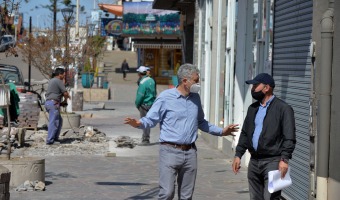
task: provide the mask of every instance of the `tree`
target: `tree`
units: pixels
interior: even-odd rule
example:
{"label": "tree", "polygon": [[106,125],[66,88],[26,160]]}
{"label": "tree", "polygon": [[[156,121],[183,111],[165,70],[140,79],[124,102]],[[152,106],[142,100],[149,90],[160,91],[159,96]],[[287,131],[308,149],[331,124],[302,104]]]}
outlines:
{"label": "tree", "polygon": [[[94,58],[93,59],[93,63],[97,63],[97,61],[99,57],[102,53],[104,51],[105,41],[105,37],[104,37],[97,35],[92,37],[91,37],[88,39],[84,50],[85,50],[85,55],[86,55],[85,59],[87,60],[90,57]],[[93,68],[95,67],[97,66],[93,66]]]}
{"label": "tree", "polygon": [[45,8],[49,10],[53,13],[53,34],[54,40],[56,39],[55,36],[56,36],[57,24],[57,12],[61,11],[58,8],[58,2],[59,2],[66,6],[70,6],[71,4],[71,0],[49,0],[50,2],[50,4],[46,5],[41,5],[42,8]]}
{"label": "tree", "polygon": [[12,34],[14,31],[13,27],[11,25],[13,18],[12,14],[19,9],[20,5],[22,2],[26,2],[26,3],[30,0],[3,0],[1,4],[0,2],[0,15],[1,35],[6,34]]}
{"label": "tree", "polygon": [[[57,31],[55,42],[52,37],[48,37],[52,32],[51,30],[46,33],[46,36],[40,36],[36,38],[31,37],[31,45],[21,45],[19,46],[22,57],[24,62],[28,63],[30,58],[29,55],[31,52],[31,64],[35,67],[43,74],[45,78],[49,79],[53,68],[60,66],[65,63],[75,64],[75,56],[78,56],[78,66],[83,67],[87,60],[92,56],[94,64],[104,50],[105,41],[105,37],[97,36],[87,38],[87,35],[80,35],[79,40],[79,45],[70,48],[70,56],[64,56],[62,52],[65,48],[57,45],[59,43],[63,44],[62,40],[63,41],[65,37],[65,30],[62,29]],[[56,58],[55,62],[52,58]]]}

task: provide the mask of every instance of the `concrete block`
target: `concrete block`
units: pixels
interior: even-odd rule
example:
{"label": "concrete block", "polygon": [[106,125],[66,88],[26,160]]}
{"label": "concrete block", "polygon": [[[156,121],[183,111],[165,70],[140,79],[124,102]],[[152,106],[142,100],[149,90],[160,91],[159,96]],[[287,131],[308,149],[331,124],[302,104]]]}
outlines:
{"label": "concrete block", "polygon": [[84,87],[83,92],[83,97],[84,101],[105,101],[109,100],[109,89],[99,89],[93,88],[85,89]]}
{"label": "concrete block", "polygon": [[9,183],[10,182],[6,183],[0,183],[0,194],[4,194],[8,192],[9,190],[9,186],[8,188]]}
{"label": "concrete block", "polygon": [[81,116],[79,114],[71,113],[61,113],[61,116],[63,120],[62,129],[67,129],[78,128],[80,125],[80,120]]}
{"label": "concrete block", "polygon": [[94,113],[85,113],[81,115],[81,118],[92,118],[93,114]]}
{"label": "concrete block", "polygon": [[10,193],[8,192],[9,193],[1,194],[0,195],[0,199],[3,200],[10,200]]}
{"label": "concrete block", "polygon": [[26,129],[24,128],[18,128],[17,138],[18,140],[18,146],[24,146],[25,141],[25,137]]}
{"label": "concrete block", "polygon": [[[40,181],[45,182],[45,159],[29,157],[19,158],[20,157],[16,157],[9,160],[6,159],[8,158],[1,158],[0,161],[0,165],[1,165],[7,168],[10,172],[10,182],[9,186],[12,187],[16,187],[23,183],[27,180],[36,180]],[[0,177],[6,179],[9,177],[7,176],[2,176]]]}
{"label": "concrete block", "polygon": [[105,157],[116,157],[116,153],[112,152],[107,152],[105,155]]}

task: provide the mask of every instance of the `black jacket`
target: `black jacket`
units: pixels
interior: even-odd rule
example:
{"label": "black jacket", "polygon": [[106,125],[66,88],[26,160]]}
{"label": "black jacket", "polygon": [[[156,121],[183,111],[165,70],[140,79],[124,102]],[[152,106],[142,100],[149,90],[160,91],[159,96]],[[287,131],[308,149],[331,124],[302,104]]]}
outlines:
{"label": "black jacket", "polygon": [[296,141],[295,130],[295,123],[294,112],[292,108],[286,103],[278,98],[274,97],[267,110],[267,112],[263,122],[263,128],[259,139],[257,151],[253,148],[252,138],[255,128],[255,117],[261,103],[257,102],[250,105],[248,109],[247,115],[244,122],[238,144],[236,148],[236,156],[241,158],[247,149],[253,157],[257,158],[282,157],[280,158],[290,159],[294,150]]}

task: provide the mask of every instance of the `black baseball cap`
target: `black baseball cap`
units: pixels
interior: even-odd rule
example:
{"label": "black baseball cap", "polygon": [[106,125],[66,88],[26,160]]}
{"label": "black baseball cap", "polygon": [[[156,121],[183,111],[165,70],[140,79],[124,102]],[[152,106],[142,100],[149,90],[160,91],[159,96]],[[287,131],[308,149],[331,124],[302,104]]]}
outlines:
{"label": "black baseball cap", "polygon": [[258,74],[255,78],[251,80],[247,80],[246,83],[249,84],[257,84],[261,83],[269,85],[273,88],[275,87],[275,82],[271,75],[270,75],[266,73],[262,73]]}

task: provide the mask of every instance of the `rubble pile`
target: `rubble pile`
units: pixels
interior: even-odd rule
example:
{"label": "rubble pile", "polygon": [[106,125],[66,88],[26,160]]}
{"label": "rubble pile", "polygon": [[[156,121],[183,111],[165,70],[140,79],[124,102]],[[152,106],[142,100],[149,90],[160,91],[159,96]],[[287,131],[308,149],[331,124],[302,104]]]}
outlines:
{"label": "rubble pile", "polygon": [[25,142],[25,148],[23,148],[16,154],[19,156],[39,156],[44,157],[48,156],[77,155],[101,155],[105,154],[108,150],[109,142],[109,138],[107,138],[105,133],[100,132],[98,129],[88,126],[82,126],[75,129],[68,130],[61,133],[59,137],[60,144],[46,145],[46,138],[48,134],[46,130],[33,131],[29,130],[26,131]]}
{"label": "rubble pile", "polygon": [[8,127],[4,127],[0,132],[0,155],[2,152],[2,150],[6,149],[7,151],[8,140],[12,145],[12,151],[16,148],[22,147],[24,145],[25,129],[12,127],[11,128],[9,141],[8,138]]}
{"label": "rubble pile", "polygon": [[126,136],[121,136],[117,137],[114,141],[116,142],[117,146],[117,147],[124,148],[124,147],[133,148],[136,146],[136,142],[130,137]]}
{"label": "rubble pile", "polygon": [[26,180],[23,184],[19,185],[16,189],[15,187],[15,191],[21,192],[22,191],[44,191],[45,189],[45,183],[41,181],[32,181]]}

